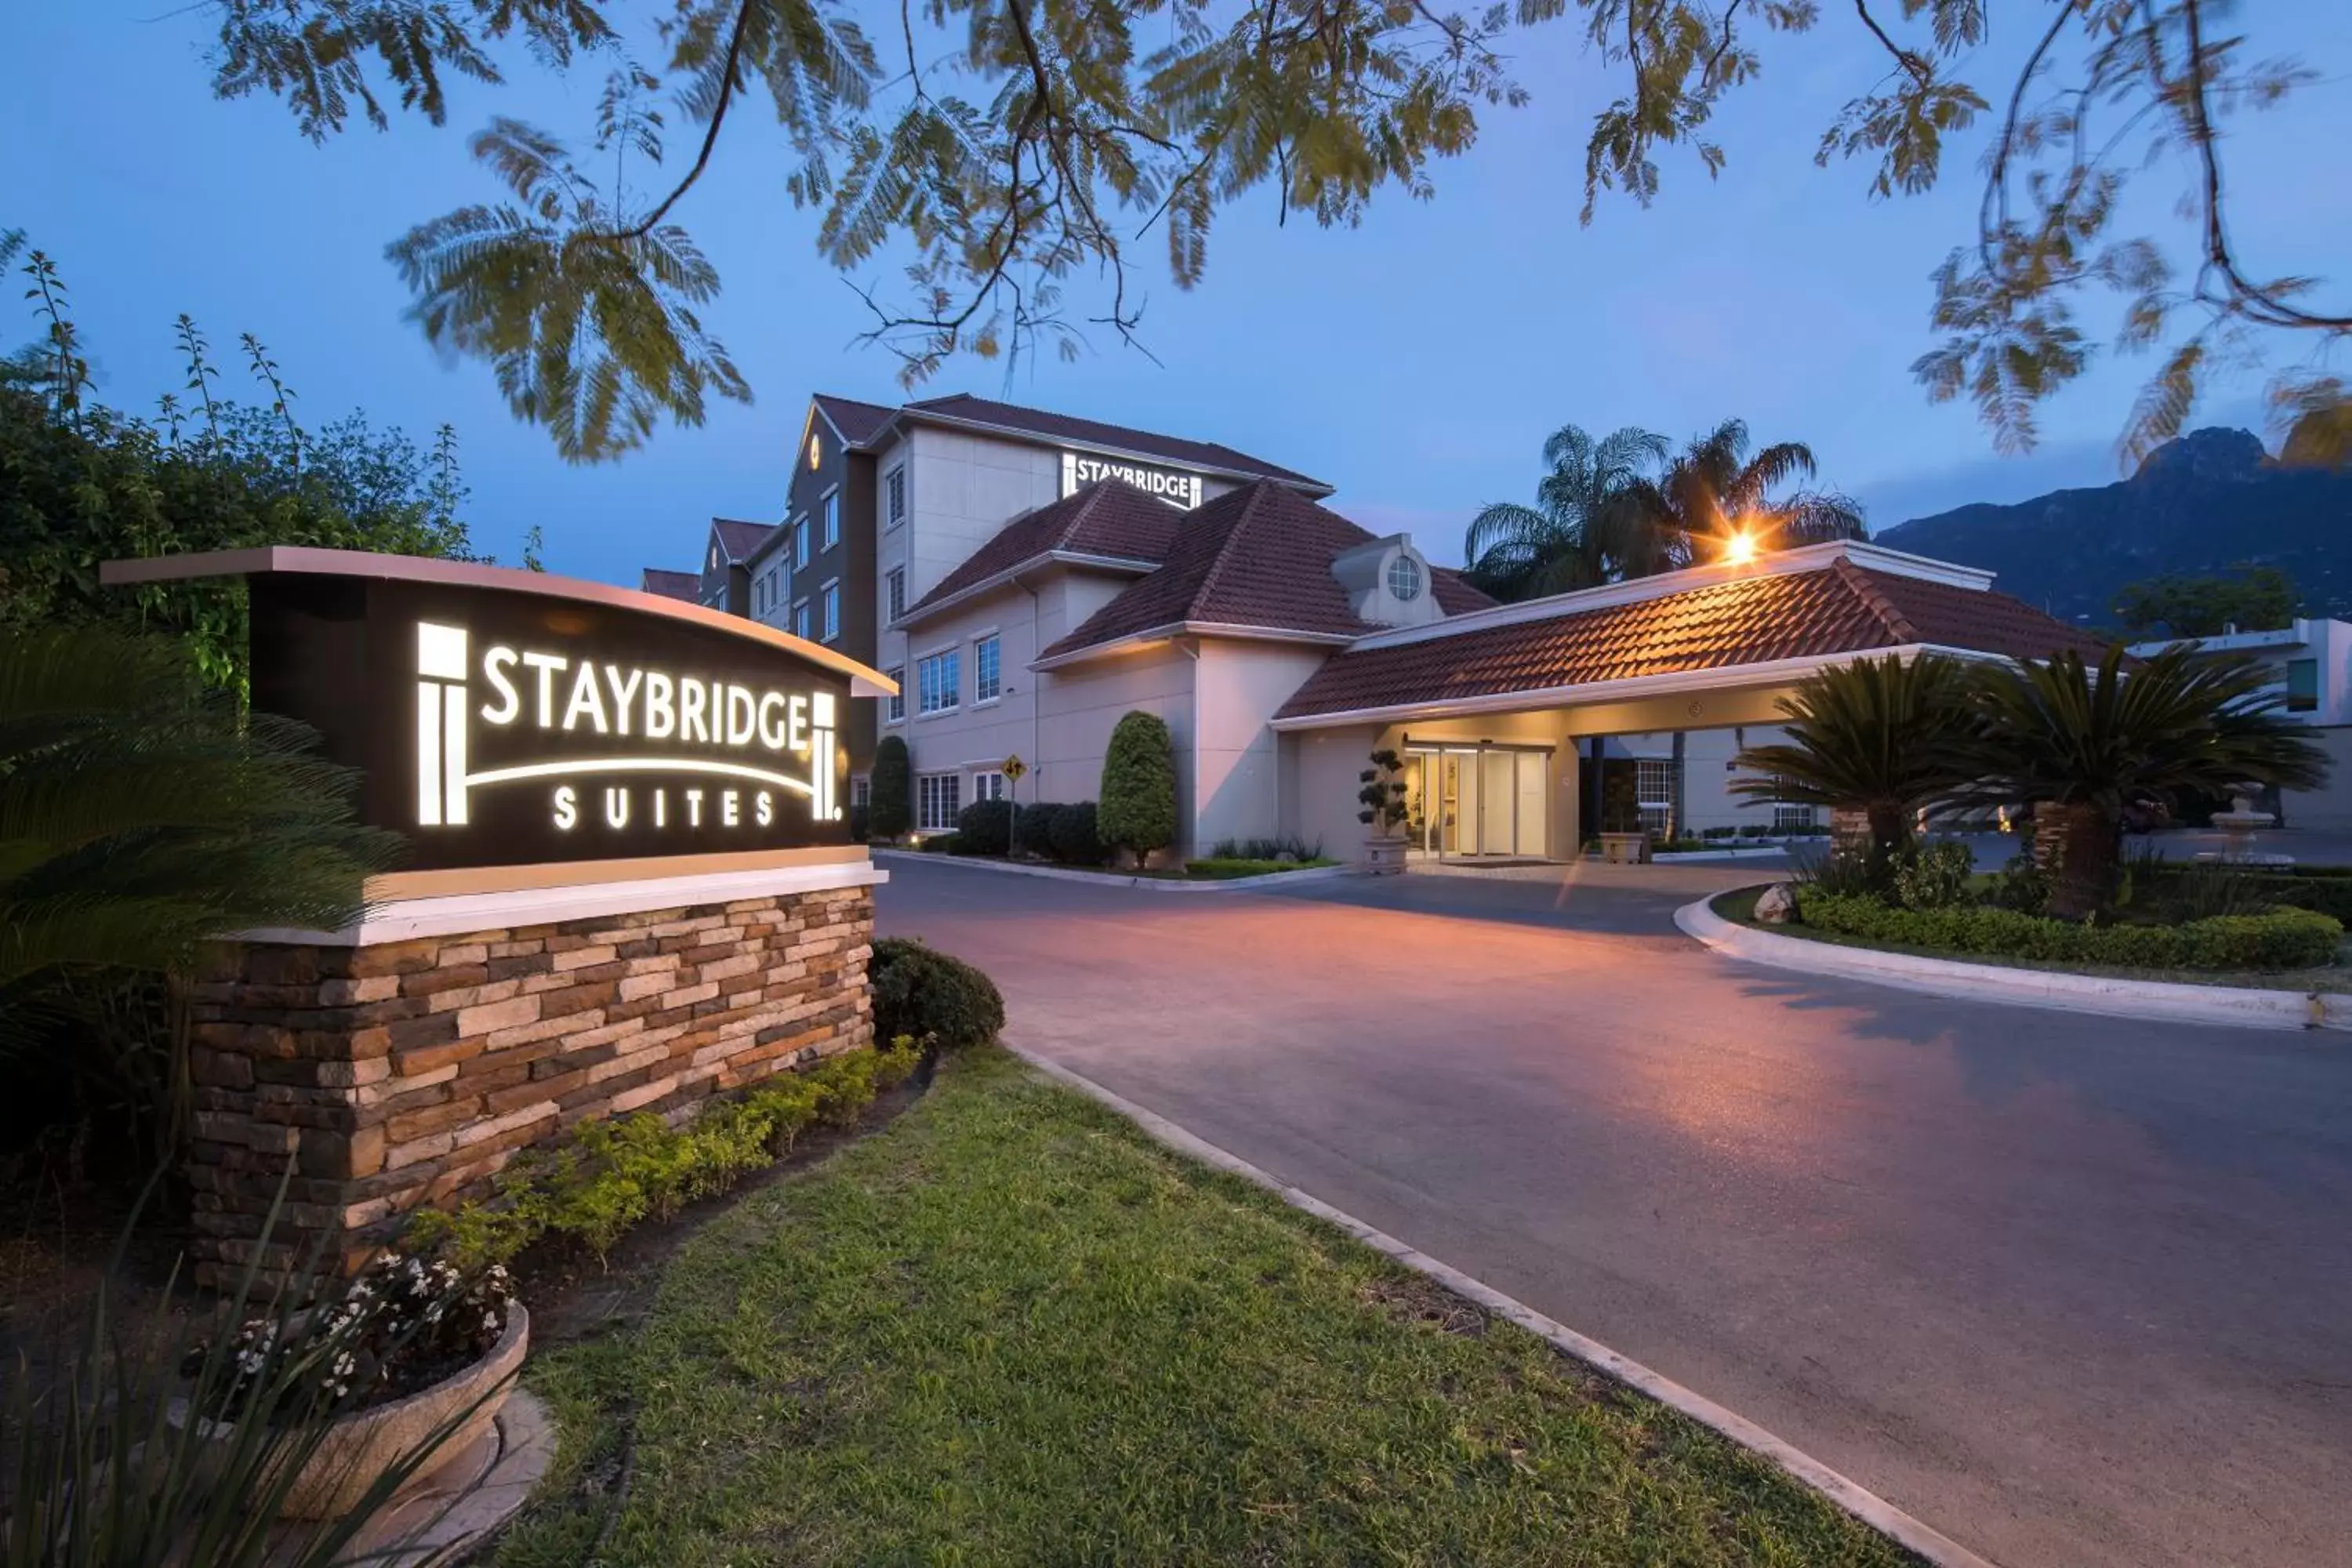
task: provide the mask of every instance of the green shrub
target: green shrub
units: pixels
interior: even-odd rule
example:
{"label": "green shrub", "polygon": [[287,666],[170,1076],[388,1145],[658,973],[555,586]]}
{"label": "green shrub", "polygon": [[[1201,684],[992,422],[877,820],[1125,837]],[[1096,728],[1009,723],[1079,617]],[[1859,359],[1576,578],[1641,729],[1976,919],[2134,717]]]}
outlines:
{"label": "green shrub", "polygon": [[868,805],[852,805],[847,811],[847,824],[849,836],[852,841],[857,843],[867,843],[871,837],[870,815],[872,810]]}
{"label": "green shrub", "polygon": [[1084,801],[1057,807],[1051,822],[1048,837],[1055,858],[1066,864],[1088,867],[1100,866],[1108,857],[1098,832],[1097,804]]}
{"label": "green shrub", "polygon": [[1283,860],[1241,857],[1217,856],[1185,861],[1185,870],[1189,876],[1212,879],[1226,879],[1290,872],[1337,863],[1326,858]]}
{"label": "green shrub", "polygon": [[1018,806],[1015,812],[1015,847],[1023,853],[1045,856],[1052,854],[1051,831],[1054,816],[1063,808],[1059,804],[1034,802]]}
{"label": "green shrub", "polygon": [[686,1203],[727,1191],[748,1173],[773,1163],[810,1125],[852,1126],[880,1090],[903,1081],[920,1061],[921,1048],[910,1038],[893,1037],[889,1047],[838,1054],[805,1069],[774,1076],[739,1100],[713,1101],[685,1127],[674,1127],[655,1112],[583,1122],[558,1150],[526,1152],[499,1174],[492,1200],[464,1205],[453,1213],[426,1209],[411,1217],[403,1240],[410,1249],[471,1268],[509,1260],[545,1236],[563,1237],[585,1246],[602,1260],[626,1232],[645,1218],[667,1218]]}
{"label": "green shrub", "polygon": [[1139,859],[1174,842],[1177,830],[1176,777],[1171,737],[1165,721],[1154,714],[1139,710],[1124,714],[1112,732],[1102,773],[1097,828],[1104,844],[1133,852]]}
{"label": "green shrub", "polygon": [[953,832],[930,834],[920,840],[918,847],[923,853],[942,854],[958,854],[962,852],[959,835]]}
{"label": "green shrub", "polygon": [[1005,1015],[1001,993],[988,976],[973,966],[909,939],[887,938],[875,941],[869,964],[877,1033],[890,1038],[904,1037],[951,1052],[992,1042],[1003,1026]]}
{"label": "green shrub", "polygon": [[1297,861],[1322,860],[1323,857],[1320,839],[1310,845],[1297,835],[1281,835],[1274,837],[1220,840],[1212,848],[1206,859],[1277,861],[1286,856]]}
{"label": "green shrub", "polygon": [[913,826],[912,773],[910,754],[903,736],[886,735],[877,745],[870,780],[868,826],[873,838],[895,841]]}
{"label": "green shrub", "polygon": [[1001,799],[982,799],[967,804],[959,814],[956,833],[959,843],[958,853],[980,856],[1002,857],[1010,851],[1014,809],[1011,801]]}
{"label": "green shrub", "polygon": [[2286,908],[2263,914],[2218,917],[2169,926],[2081,924],[1984,905],[1918,910],[1895,908],[1869,896],[1834,893],[1809,885],[1798,891],[1802,923],[1819,930],[1874,941],[1962,953],[2152,968],[2226,969],[2301,969],[2330,964],[2345,928],[2334,916]]}
{"label": "green shrub", "polygon": [[1952,839],[1924,844],[1896,864],[1893,885],[1898,901],[1906,908],[1916,910],[1953,907],[1969,901],[1974,868],[1973,853],[1968,845]]}

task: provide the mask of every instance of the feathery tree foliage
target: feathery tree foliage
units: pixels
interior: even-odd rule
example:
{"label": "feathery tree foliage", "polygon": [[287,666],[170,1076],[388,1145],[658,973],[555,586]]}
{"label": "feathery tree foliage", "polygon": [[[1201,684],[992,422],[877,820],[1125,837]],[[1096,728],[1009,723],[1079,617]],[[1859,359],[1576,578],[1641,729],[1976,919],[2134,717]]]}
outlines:
{"label": "feathery tree foliage", "polygon": [[1916,813],[1948,797],[1970,777],[1975,720],[1971,708],[1972,675],[1960,660],[1927,653],[1907,660],[1892,654],[1820,670],[1779,701],[1787,742],[1745,748],[1734,760],[1744,774],[1729,784],[1730,792],[1751,800],[1815,805],[1863,814],[1869,826],[1868,859],[1874,877],[1885,877],[1911,842]]}
{"label": "feathery tree foliage", "polygon": [[[318,756],[307,728],[263,714],[242,713],[228,693],[205,689],[176,643],[99,626],[0,631],[0,1013],[10,1020],[0,1045],[72,1042],[72,1068],[82,1106],[121,1105],[152,1128],[157,1153],[173,1148],[185,1118],[185,1039],[152,988],[194,968],[205,943],[230,931],[267,927],[333,930],[358,911],[364,877],[392,865],[402,848],[398,836],[355,824],[355,774]],[[88,1026],[93,1008],[145,1019],[131,1030],[46,1026],[58,1016]]]}
{"label": "feathery tree foliage", "polygon": [[[865,25],[837,0],[451,0],[424,7],[379,0],[222,0],[214,82],[221,96],[278,95],[314,141],[399,109],[443,122],[448,78],[497,84],[506,51],[557,72],[649,40],[665,52],[662,73],[622,63],[599,105],[595,146],[616,154],[612,188],[595,188],[565,158],[560,138],[501,120],[475,146],[521,205],[465,207],[394,245],[436,341],[494,363],[518,415],[549,425],[568,457],[609,458],[644,437],[648,412],[694,423],[709,396],[745,390],[694,313],[718,282],[670,216],[707,166],[730,113],[762,89],[782,130],[782,192],[815,212],[819,253],[847,274],[902,263],[905,281],[887,300],[866,283],[871,338],[898,354],[909,385],[958,353],[1074,352],[1086,323],[1132,341],[1142,312],[1130,265],[1153,245],[1178,288],[1198,283],[1219,212],[1264,190],[1276,214],[1353,226],[1384,188],[1429,197],[1436,162],[1468,151],[1486,112],[1525,104],[1531,90],[1509,68],[1529,29],[1571,24],[1618,88],[1593,113],[1584,157],[1584,219],[1613,191],[1646,206],[1662,190],[1661,157],[1679,150],[1714,178],[1728,162],[1709,127],[1736,89],[1759,93],[1768,41],[1814,30],[1825,14],[1812,0],[1521,0],[1467,12],[1370,0],[1262,0],[1234,12],[1186,0],[939,0]],[[1859,0],[1850,19],[1885,54],[1885,73],[1827,113],[1816,162],[1861,161],[1873,201],[1927,192],[1943,177],[1947,148],[1977,132],[1986,173],[1976,235],[1940,270],[1930,321],[1939,342],[1913,366],[1930,398],[1973,400],[2004,450],[2032,446],[2038,404],[2084,374],[2098,348],[2077,312],[2101,294],[2122,299],[2121,351],[2169,346],[2124,437],[2131,458],[2178,433],[2211,371],[2259,356],[2263,341],[2303,341],[2312,358],[2273,384],[2275,413],[2298,461],[2352,458],[2352,388],[2318,366],[2352,316],[2313,304],[2311,278],[2259,270],[2233,247],[2221,137],[2228,116],[2273,105],[2316,79],[2291,58],[2263,58],[2224,24],[2231,0],[1910,0],[1880,15]],[[2174,257],[2122,219],[2130,180],[2157,166],[2185,179]],[[651,101],[663,91],[702,136],[684,174],[631,193],[625,154],[660,161]],[[1997,13],[2038,40],[2011,81],[1972,81]],[[1065,288],[1091,277],[1097,302],[1074,308]]]}
{"label": "feathery tree foliage", "polygon": [[2114,890],[2126,807],[2148,802],[2173,805],[2188,795],[2263,784],[2308,790],[2326,782],[2327,755],[2303,727],[2274,712],[2278,698],[2270,671],[2252,658],[2204,656],[2176,647],[2125,669],[2122,645],[2114,645],[2094,668],[2071,649],[2039,662],[1993,668],[1979,681],[1973,703],[1979,727],[1969,750],[1970,799],[2035,804],[2036,853],[2051,878],[2050,913],[2079,919],[2101,909]]}
{"label": "feathery tree foliage", "polygon": [[2114,606],[2119,629],[2128,639],[2138,640],[2156,637],[2195,637],[2217,635],[2231,626],[2242,631],[2284,629],[2294,620],[2301,598],[2291,578],[2279,567],[2247,563],[2224,575],[2166,574],[2126,584],[2117,592]]}
{"label": "feathery tree foliage", "polygon": [[1473,519],[1464,542],[1468,580],[1499,599],[1518,600],[1706,563],[1736,531],[1769,550],[1867,534],[1858,505],[1835,492],[1803,490],[1773,496],[1790,479],[1816,472],[1811,450],[1801,443],[1776,443],[1750,455],[1747,426],[1732,418],[1674,453],[1664,437],[1626,426],[1597,443],[1578,426],[1564,426],[1546,440],[1545,461],[1549,471],[1539,484],[1535,506],[1490,502]]}

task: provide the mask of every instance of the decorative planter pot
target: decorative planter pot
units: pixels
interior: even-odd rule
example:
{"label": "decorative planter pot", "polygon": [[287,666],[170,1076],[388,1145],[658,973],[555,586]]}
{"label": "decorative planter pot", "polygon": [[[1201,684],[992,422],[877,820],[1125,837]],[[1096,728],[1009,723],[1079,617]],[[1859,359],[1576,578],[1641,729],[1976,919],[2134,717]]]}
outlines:
{"label": "decorative planter pot", "polygon": [[1374,875],[1396,874],[1404,871],[1409,840],[1400,837],[1383,836],[1369,836],[1365,842],[1365,868]]}
{"label": "decorative planter pot", "polygon": [[[441,1382],[399,1400],[354,1411],[333,1422],[288,1491],[280,1510],[283,1516],[310,1520],[340,1518],[358,1508],[378,1477],[437,1431],[447,1430],[433,1459],[409,1479],[411,1487],[444,1462],[459,1456],[488,1432],[511,1392],[529,1347],[529,1312],[520,1302],[511,1302],[500,1338],[482,1359]],[[213,1442],[225,1444],[235,1432],[231,1424],[203,1421],[198,1430]]]}

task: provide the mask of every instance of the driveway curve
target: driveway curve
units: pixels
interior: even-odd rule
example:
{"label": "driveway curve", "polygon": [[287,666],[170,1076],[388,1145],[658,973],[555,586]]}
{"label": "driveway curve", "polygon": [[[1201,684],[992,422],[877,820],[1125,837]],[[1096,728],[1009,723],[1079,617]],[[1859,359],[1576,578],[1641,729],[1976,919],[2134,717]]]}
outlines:
{"label": "driveway curve", "polygon": [[1035,1050],[1750,1418],[2008,1568],[2352,1564],[2352,1050],[2333,1037],[2104,1020],[1787,974],[1718,958],[1673,931],[1671,910],[1706,887],[1754,879],[1753,871],[1662,867],[1567,886],[1429,877],[1332,882],[1286,894],[1182,897],[900,862],[879,899],[880,925],[982,963],[1005,989],[1012,1035]]}

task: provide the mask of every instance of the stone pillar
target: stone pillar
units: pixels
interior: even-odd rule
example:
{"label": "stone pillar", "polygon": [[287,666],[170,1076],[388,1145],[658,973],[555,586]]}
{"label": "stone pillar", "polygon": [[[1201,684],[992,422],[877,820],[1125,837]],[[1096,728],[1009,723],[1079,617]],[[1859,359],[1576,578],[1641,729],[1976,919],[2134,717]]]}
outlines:
{"label": "stone pillar", "polygon": [[582,1120],[646,1109],[685,1117],[706,1097],[873,1040],[867,972],[874,911],[868,878],[850,885],[385,942],[248,942],[225,945],[194,997],[192,1062],[196,1110],[189,1172],[196,1207],[195,1277],[200,1284],[230,1284],[257,1249],[271,1202],[291,1163],[285,1206],[263,1263],[275,1271],[303,1261],[322,1234],[334,1261],[351,1268],[397,1235],[407,1210],[478,1196],[518,1150],[551,1141]]}

